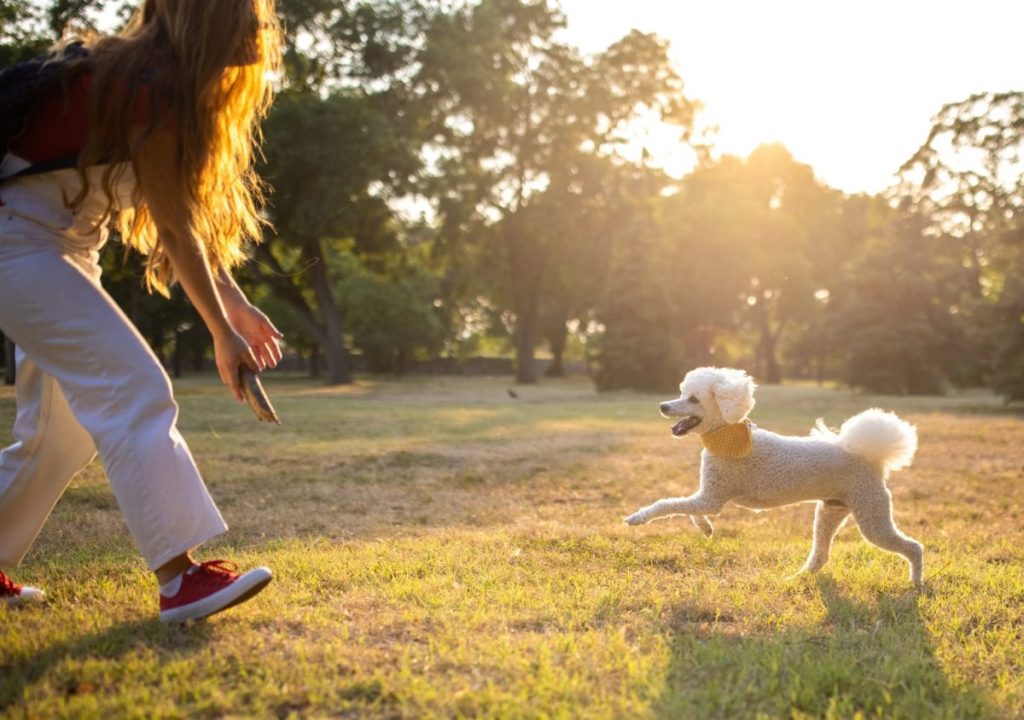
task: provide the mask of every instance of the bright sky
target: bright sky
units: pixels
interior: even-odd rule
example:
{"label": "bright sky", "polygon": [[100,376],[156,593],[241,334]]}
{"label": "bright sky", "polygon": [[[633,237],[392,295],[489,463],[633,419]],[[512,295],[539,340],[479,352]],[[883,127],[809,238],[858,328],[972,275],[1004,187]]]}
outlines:
{"label": "bright sky", "polygon": [[[1024,72],[1020,35],[1024,25],[1023,0],[723,0],[561,0],[569,24],[567,40],[588,52],[598,52],[633,28],[655,32],[671,41],[671,56],[690,96],[705,103],[705,120],[720,128],[715,143],[717,151],[745,156],[760,143],[780,141],[800,160],[812,166],[821,180],[846,192],[877,192],[890,185],[892,175],[926,138],[932,116],[944,105],[983,91],[1024,90]],[[689,155],[676,151],[673,137],[651,134],[647,141],[651,155],[673,173],[682,174]]]}

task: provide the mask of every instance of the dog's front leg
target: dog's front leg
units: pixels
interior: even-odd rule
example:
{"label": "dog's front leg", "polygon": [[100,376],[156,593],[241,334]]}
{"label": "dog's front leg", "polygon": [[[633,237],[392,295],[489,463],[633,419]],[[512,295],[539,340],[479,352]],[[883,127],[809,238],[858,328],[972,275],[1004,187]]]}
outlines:
{"label": "dog's front leg", "polygon": [[625,518],[625,522],[630,525],[640,525],[665,516],[685,514],[693,516],[700,516],[717,513],[725,503],[703,492],[684,498],[668,498],[659,500],[652,504],[641,509]]}

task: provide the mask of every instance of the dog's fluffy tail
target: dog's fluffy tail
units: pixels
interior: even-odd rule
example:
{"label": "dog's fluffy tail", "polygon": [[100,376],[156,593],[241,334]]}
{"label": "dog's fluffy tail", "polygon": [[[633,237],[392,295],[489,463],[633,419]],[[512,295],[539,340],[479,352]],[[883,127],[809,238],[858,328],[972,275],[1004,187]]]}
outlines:
{"label": "dog's fluffy tail", "polygon": [[850,453],[880,465],[885,471],[895,471],[910,465],[917,449],[917,433],[916,428],[893,413],[876,408],[872,408],[846,420],[840,428],[838,435],[827,428],[819,418],[813,434],[835,441]]}

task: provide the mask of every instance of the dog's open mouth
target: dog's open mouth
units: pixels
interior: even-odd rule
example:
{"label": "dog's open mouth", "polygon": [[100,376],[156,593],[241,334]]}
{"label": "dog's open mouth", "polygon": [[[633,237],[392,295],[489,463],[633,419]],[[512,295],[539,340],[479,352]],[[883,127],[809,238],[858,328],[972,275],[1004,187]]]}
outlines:
{"label": "dog's open mouth", "polygon": [[701,418],[697,416],[686,416],[672,426],[672,434],[676,437],[681,437],[701,423]]}

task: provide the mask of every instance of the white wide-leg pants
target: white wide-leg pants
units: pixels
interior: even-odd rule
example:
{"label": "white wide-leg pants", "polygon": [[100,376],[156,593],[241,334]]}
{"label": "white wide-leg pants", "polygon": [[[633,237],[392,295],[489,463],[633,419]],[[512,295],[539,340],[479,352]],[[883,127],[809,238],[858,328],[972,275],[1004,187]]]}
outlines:
{"label": "white wide-leg pants", "polygon": [[152,570],[228,529],[201,479],[186,443],[176,428],[177,410],[168,376],[141,336],[100,285],[96,249],[67,247],[48,235],[6,234],[8,218],[0,216],[0,329],[18,345],[17,410],[13,444],[0,452],[0,567],[16,565],[22,559],[72,478],[99,452],[118,503],[137,547]]}

